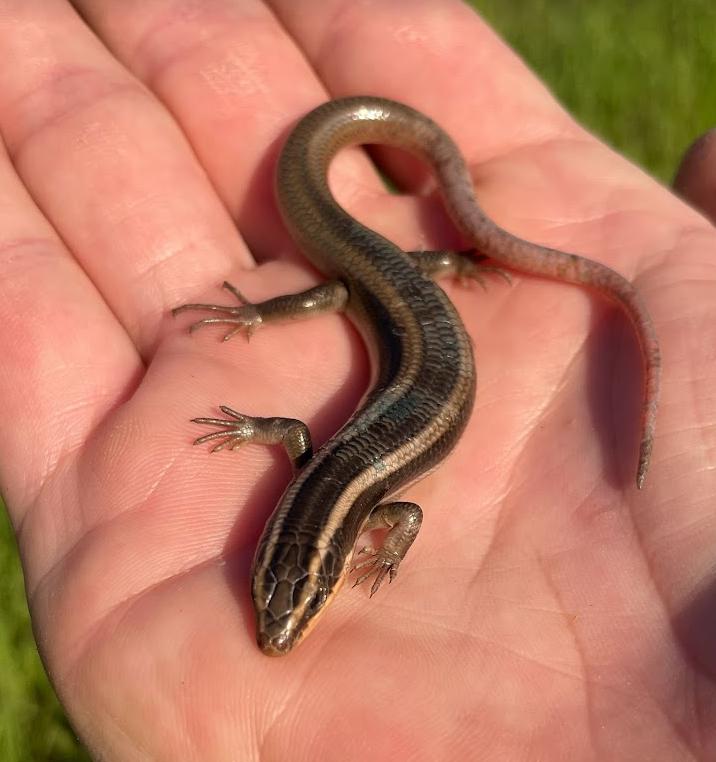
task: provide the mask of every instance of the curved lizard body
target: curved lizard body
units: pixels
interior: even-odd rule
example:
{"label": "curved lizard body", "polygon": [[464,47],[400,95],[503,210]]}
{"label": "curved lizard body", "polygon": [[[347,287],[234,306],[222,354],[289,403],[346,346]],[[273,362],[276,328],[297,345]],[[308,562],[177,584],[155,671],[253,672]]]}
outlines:
{"label": "curved lizard body", "polygon": [[633,286],[614,271],[592,260],[528,243],[509,234],[486,217],[475,201],[470,174],[454,142],[433,121],[407,106],[377,97],[352,97],[323,104],[302,119],[289,136],[279,160],[276,186],[279,207],[287,228],[309,260],[331,280],[304,292],[250,304],[235,287],[225,284],[242,303],[236,307],[190,304],[174,310],[210,309],[224,314],[195,324],[222,323],[233,326],[229,336],[244,328],[249,332],[265,322],[345,309],[370,348],[374,377],[372,388],[349,422],[313,455],[308,427],[294,419],[249,417],[223,406],[227,418],[200,418],[195,421],[220,428],[196,441],[220,440],[219,448],[247,442],[283,443],[297,471],[265,528],[255,555],[252,583],[259,646],[267,655],[284,655],[305,635],[346,577],[358,536],[368,528],[388,527],[384,545],[361,564],[359,582],[374,574],[373,593],[387,574],[392,579],[419,529],[422,513],[413,502],[383,502],[436,465],[453,449],[469,419],[475,395],[475,371],[470,340],[453,305],[431,278],[449,274],[479,278],[482,263],[468,252],[406,252],[349,216],[335,201],[325,180],[330,159],[344,146],[368,142],[402,147],[426,161],[436,173],[450,217],[482,257],[516,270],[597,288],[621,304],[636,328],[645,361],[645,390],[636,485],[643,486],[651,452],[659,384],[659,350],[650,318]]}

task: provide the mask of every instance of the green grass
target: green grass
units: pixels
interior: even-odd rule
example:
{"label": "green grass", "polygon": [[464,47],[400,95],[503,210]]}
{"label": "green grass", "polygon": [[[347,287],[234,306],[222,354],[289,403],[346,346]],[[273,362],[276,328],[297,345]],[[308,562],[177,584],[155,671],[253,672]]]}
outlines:
{"label": "green grass", "polygon": [[[472,4],[497,28],[554,90],[559,98],[585,125],[661,179],[670,180],[682,151],[696,135],[716,123],[716,102],[712,93],[716,54],[708,36],[716,26],[716,4],[711,0],[632,0],[518,0],[473,0]],[[72,734],[47,681],[32,638],[14,540],[4,515],[0,515],[0,742],[1,762],[67,762],[87,759]]]}
{"label": "green grass", "polygon": [[588,128],[662,181],[670,182],[681,155],[695,137],[716,124],[716,101],[713,97],[713,79],[716,68],[716,48],[713,43],[713,31],[716,27],[716,4],[711,0],[590,0],[582,2],[573,0],[471,0],[471,4],[497,29],[548,84],[563,104]]}
{"label": "green grass", "polygon": [[67,722],[46,677],[33,640],[24,593],[21,570],[12,531],[4,509],[0,505],[0,601],[2,605],[0,617],[0,761],[5,762],[72,762],[89,759],[79,746]]}

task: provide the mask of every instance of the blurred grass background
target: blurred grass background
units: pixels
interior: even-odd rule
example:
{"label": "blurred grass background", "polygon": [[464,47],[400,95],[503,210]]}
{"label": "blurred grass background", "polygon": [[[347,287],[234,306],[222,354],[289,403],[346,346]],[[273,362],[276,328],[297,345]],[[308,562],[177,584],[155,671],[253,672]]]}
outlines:
{"label": "blurred grass background", "polygon": [[550,87],[564,105],[590,130],[662,181],[670,182],[684,149],[698,135],[716,124],[716,100],[713,89],[716,70],[716,3],[709,0],[520,0],[469,0],[471,4],[498,30]]}
{"label": "blurred grass background", "polygon": [[[716,99],[712,90],[716,68],[716,48],[713,44],[713,33],[716,28],[716,2],[710,0],[517,0],[469,0],[472,4],[510,43],[554,90],[561,102],[594,132],[666,183],[672,178],[678,159],[692,139],[716,123]],[[89,758],[78,745],[46,679],[32,637],[14,540],[4,512],[0,510],[0,749],[0,762],[75,762]]]}

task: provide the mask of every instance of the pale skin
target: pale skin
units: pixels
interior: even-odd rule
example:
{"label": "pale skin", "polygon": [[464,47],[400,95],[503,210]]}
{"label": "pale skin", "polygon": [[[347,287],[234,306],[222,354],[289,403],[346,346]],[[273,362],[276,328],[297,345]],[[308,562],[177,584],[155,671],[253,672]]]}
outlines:
{"label": "pale skin", "polygon": [[[407,21],[400,0],[370,4],[331,0],[312,3],[254,2],[173,3],[76,2],[95,38],[64,0],[16,0],[0,16],[0,128],[7,150],[0,166],[0,299],[2,488],[20,544],[35,632],[54,684],[79,734],[97,757],[106,760],[196,760],[713,759],[716,755],[716,661],[714,657],[715,458],[716,232],[705,219],[579,128],[498,38],[466,7],[444,0],[416,3]],[[581,288],[514,275],[512,287],[497,279],[487,288],[446,284],[474,340],[479,392],[471,423],[452,458],[404,496],[424,507],[423,527],[395,582],[368,600],[368,589],[344,587],[306,641],[284,659],[268,659],[255,646],[247,573],[258,535],[291,473],[283,453],[255,445],[213,455],[190,442],[201,433],[188,419],[216,414],[219,403],[256,415],[283,415],[305,420],[319,444],[349,416],[369,378],[362,342],[344,316],[326,315],[221,343],[221,328],[186,334],[190,317],[171,319],[169,309],[187,301],[221,301],[220,283],[229,279],[254,301],[320,282],[284,234],[272,200],[271,177],[280,140],[299,117],[328,97],[363,92],[404,100],[433,117],[451,133],[469,160],[481,204],[501,225],[524,238],[601,260],[637,284],[651,312],[663,347],[663,388],[651,470],[641,493],[634,486],[641,368],[631,329],[617,309]],[[351,213],[408,249],[458,244],[436,198],[389,198],[366,157],[354,150],[336,160],[332,187]],[[424,189],[425,176],[413,163],[388,161],[384,167],[408,192]]]}

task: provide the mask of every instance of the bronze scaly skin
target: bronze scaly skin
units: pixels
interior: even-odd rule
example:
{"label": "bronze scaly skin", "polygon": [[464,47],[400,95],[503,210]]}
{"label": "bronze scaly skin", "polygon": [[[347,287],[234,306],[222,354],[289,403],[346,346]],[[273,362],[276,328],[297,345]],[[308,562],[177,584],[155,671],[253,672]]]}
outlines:
{"label": "bronze scaly skin", "polygon": [[[279,160],[276,185],[278,204],[287,228],[308,258],[330,280],[307,291],[251,304],[231,284],[224,284],[241,303],[235,307],[189,303],[174,310],[205,309],[222,314],[199,321],[192,328],[215,323],[232,325],[228,338],[243,329],[250,333],[264,323],[343,309],[358,327],[370,351],[375,383],[352,418],[314,456],[308,427],[295,419],[250,417],[222,405],[226,418],[197,418],[195,422],[220,428],[195,441],[221,440],[216,450],[250,441],[284,446],[297,471],[262,533],[253,563],[252,584],[259,647],[268,655],[284,655],[302,639],[347,576],[358,536],[369,528],[388,527],[383,545],[355,567],[361,571],[357,584],[374,575],[371,596],[387,574],[391,580],[420,528],[422,509],[410,502],[384,501],[440,463],[456,444],[468,421],[474,401],[476,377],[470,340],[454,307],[432,278],[449,275],[481,280],[483,271],[501,272],[481,258],[525,272],[597,288],[620,303],[635,326],[645,362],[645,388],[636,486],[642,487],[650,458],[658,396],[660,365],[658,345],[649,315],[631,284],[614,271],[592,260],[528,243],[507,233],[485,216],[475,201],[470,174],[454,142],[432,120],[404,105],[377,97],[353,97],[326,103],[304,117],[289,136]],[[365,142],[402,147],[426,161],[436,174],[451,218],[478,252],[405,252],[346,213],[333,199],[326,178],[329,162],[342,147]]]}

